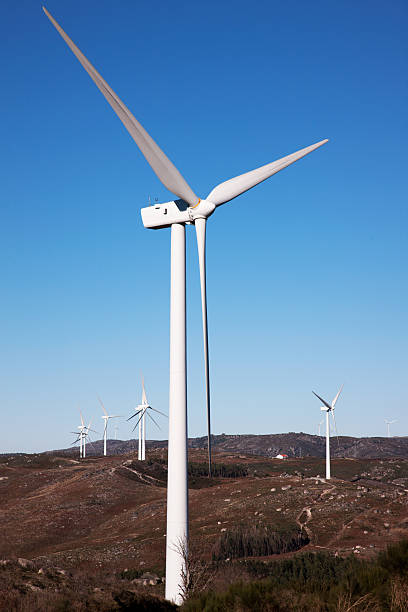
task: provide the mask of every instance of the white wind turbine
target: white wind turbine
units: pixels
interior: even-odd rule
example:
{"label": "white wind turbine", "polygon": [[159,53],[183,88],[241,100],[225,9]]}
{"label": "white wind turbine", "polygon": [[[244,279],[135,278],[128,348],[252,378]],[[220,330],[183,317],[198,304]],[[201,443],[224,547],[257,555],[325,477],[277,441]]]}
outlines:
{"label": "white wind turbine", "polygon": [[329,413],[331,412],[333,419],[335,430],[337,430],[335,419],[334,412],[335,405],[343,388],[343,384],[339,390],[335,397],[330,404],[327,402],[313,391],[313,394],[325,405],[321,407],[321,410],[326,412],[326,479],[331,479],[330,462],[330,432]]}
{"label": "white wind turbine", "polygon": [[79,425],[80,433],[79,435],[82,440],[82,457],[85,458],[86,456],[86,446],[88,436],[91,444],[92,444],[92,441],[89,434],[90,431],[97,434],[100,433],[90,428],[92,422],[91,420],[87,426],[83,424],[83,419],[81,413],[81,420],[82,424],[80,427]]}
{"label": "white wind turbine", "polygon": [[45,13],[111,106],[164,186],[180,199],[141,209],[142,220],[145,227],[154,229],[171,227],[170,356],[169,417],[166,559],[166,598],[179,604],[182,600],[182,577],[186,570],[185,556],[180,549],[187,550],[188,536],[187,438],[186,371],[185,248],[185,225],[194,224],[197,238],[201,291],[208,439],[209,473],[211,468],[210,397],[208,342],[206,293],[206,220],[219,206],[233,199],[328,142],[323,140],[276,161],[226,181],[216,186],[205,199],[199,198],[194,192],[177,169],[54,19],[44,7]]}
{"label": "white wind turbine", "polygon": [[387,429],[387,436],[388,438],[391,437],[390,434],[390,425],[397,422],[397,420],[390,420],[386,419],[383,421],[385,421]]}
{"label": "white wind turbine", "polygon": [[318,434],[319,438],[321,434],[321,425],[325,424],[324,423],[324,419],[323,419],[319,422],[318,427]]}
{"label": "white wind turbine", "polygon": [[166,417],[168,416],[154,408],[148,403],[144,384],[144,380],[142,376],[142,402],[135,409],[135,413],[128,418],[128,421],[135,417],[139,417],[133,429],[134,431],[138,426],[138,460],[145,461],[145,459],[146,424],[146,414],[160,430],[160,427],[152,416],[149,411],[154,411]]}
{"label": "white wind turbine", "polygon": [[85,426],[81,433],[82,438],[83,454],[83,458],[86,458],[86,446],[87,438],[89,434],[90,429],[91,421],[90,421],[87,427]]}
{"label": "white wind turbine", "polygon": [[100,397],[98,395],[98,399],[105,414],[101,417],[104,421],[104,430],[103,434],[104,446],[104,456],[108,455],[107,454],[107,433],[108,423],[109,419],[114,418],[120,418],[121,415],[108,415],[108,414]]}
{"label": "white wind turbine", "polygon": [[81,425],[78,426],[78,428],[79,432],[70,432],[77,436],[77,439],[71,444],[75,444],[79,441],[80,445],[79,446],[79,454],[80,460],[83,456],[83,437],[84,431],[86,427],[84,423],[83,418],[81,411],[80,410]]}

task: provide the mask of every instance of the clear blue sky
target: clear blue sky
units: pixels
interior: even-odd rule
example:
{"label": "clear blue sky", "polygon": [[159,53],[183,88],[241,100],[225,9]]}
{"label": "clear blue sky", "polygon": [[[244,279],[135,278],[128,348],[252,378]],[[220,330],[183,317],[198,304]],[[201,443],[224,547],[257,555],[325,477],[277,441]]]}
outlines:
{"label": "clear blue sky", "polygon": [[[331,399],[342,382],[346,383],[336,411],[339,433],[353,435],[384,435],[384,417],[398,418],[393,434],[408,435],[407,398],[407,52],[408,6],[405,0],[288,1],[168,2],[163,1],[47,0],[48,9],[169,156],[199,195],[205,197],[215,184],[327,137],[329,144],[218,210],[208,222],[208,297],[214,433],[269,433],[301,430],[316,433],[320,411],[311,389]],[[101,412],[95,394],[100,393],[108,409],[129,416],[141,395],[139,372],[143,370],[151,405],[168,412],[169,230],[144,230],[139,212],[150,196],[164,202],[171,199],[107,103],[42,12],[41,3],[25,0],[3,4],[0,28],[2,67],[1,125],[1,201],[0,402],[2,414],[0,452],[67,447],[79,422],[78,405],[102,432]],[[187,231],[189,434],[194,436],[206,433],[198,266],[194,233]],[[123,439],[133,437],[128,423],[122,420],[118,434]],[[149,437],[167,438],[166,421],[161,432],[149,427]]]}

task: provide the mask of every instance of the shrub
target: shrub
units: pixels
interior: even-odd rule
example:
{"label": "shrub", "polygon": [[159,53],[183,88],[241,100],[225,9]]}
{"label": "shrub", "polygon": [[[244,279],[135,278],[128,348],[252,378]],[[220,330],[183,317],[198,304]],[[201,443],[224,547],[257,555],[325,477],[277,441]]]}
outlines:
{"label": "shrub", "polygon": [[221,593],[212,592],[204,593],[183,605],[183,612],[215,612],[278,611],[283,612],[295,610],[306,612],[375,612],[379,611],[404,612],[408,609],[408,541],[405,540],[391,546],[372,561],[359,560],[351,556],[343,558],[324,553],[305,553],[285,560],[265,562],[249,560],[239,562],[247,571],[249,578],[254,577],[259,579],[246,584],[239,582],[231,585],[228,590]]}
{"label": "shrub", "polygon": [[143,573],[146,570],[132,569],[126,569],[119,573],[121,579],[131,580],[140,578]]}
{"label": "shrub", "polygon": [[122,591],[114,596],[114,599],[120,610],[124,611],[145,612],[173,612],[179,608],[171,603],[162,599],[146,595],[140,595],[130,591]]}
{"label": "shrub", "polygon": [[255,525],[250,527],[244,526],[236,527],[222,534],[213,554],[214,560],[224,560],[228,558],[235,558],[265,556],[295,551],[310,542],[308,536],[297,528],[290,531],[274,531],[266,525]]}
{"label": "shrub", "polygon": [[[248,470],[246,467],[239,464],[218,464],[214,463],[211,467],[212,477],[229,478],[240,478],[248,476]],[[196,463],[188,462],[188,473],[189,477],[208,477],[208,463]]]}

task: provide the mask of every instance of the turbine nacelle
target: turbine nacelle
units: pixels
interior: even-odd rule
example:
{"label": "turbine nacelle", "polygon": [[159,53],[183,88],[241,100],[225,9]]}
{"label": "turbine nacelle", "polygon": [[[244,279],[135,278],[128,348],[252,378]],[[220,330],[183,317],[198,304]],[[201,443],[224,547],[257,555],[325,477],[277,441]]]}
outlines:
{"label": "turbine nacelle", "polygon": [[151,229],[158,229],[168,227],[175,223],[192,224],[198,218],[207,218],[213,213],[216,207],[213,203],[207,200],[199,200],[195,206],[191,207],[183,200],[179,199],[174,201],[167,202],[147,207],[141,209],[142,220],[144,227]]}
{"label": "turbine nacelle", "polygon": [[148,403],[144,403],[139,405],[138,405],[135,410],[139,412],[142,411],[152,408],[151,407]]}

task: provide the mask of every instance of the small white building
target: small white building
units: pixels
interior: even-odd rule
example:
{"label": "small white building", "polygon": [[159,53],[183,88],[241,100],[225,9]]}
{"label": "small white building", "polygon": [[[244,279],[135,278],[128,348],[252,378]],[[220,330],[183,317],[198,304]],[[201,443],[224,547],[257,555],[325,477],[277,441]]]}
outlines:
{"label": "small white building", "polygon": [[279,454],[274,458],[281,459],[287,459],[288,457],[288,455],[284,454]]}

